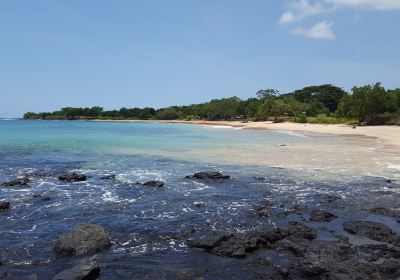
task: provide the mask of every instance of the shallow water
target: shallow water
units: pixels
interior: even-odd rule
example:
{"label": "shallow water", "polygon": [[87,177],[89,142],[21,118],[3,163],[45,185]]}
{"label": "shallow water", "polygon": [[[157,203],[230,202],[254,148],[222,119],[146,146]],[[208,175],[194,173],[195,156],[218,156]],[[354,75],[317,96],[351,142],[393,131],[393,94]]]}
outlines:
{"label": "shallow water", "polygon": [[[146,278],[151,279],[193,279],[197,275],[212,279],[230,278],[245,279],[253,278],[243,268],[247,261],[209,255],[186,247],[185,241],[190,235],[216,230],[244,232],[252,229],[284,224],[301,218],[291,214],[285,219],[277,219],[277,214],[298,204],[329,210],[341,218],[325,224],[345,236],[340,223],[347,219],[366,219],[383,221],[399,234],[400,226],[392,219],[370,215],[364,210],[377,206],[399,208],[400,189],[397,182],[388,183],[384,178],[397,179],[400,154],[398,148],[386,146],[376,139],[305,133],[293,133],[282,131],[255,131],[227,128],[172,124],[62,121],[0,121],[0,183],[34,171],[45,172],[51,176],[33,179],[25,189],[0,188],[0,199],[10,200],[13,208],[9,211],[0,213],[0,259],[3,264],[0,269],[18,275],[34,273],[41,279],[50,279],[61,270],[74,264],[79,258],[57,257],[51,249],[59,235],[84,222],[94,223],[105,227],[113,242],[112,248],[98,255],[102,268],[102,279]],[[185,175],[208,170],[217,170],[232,176],[231,180],[214,182],[184,179]],[[89,175],[88,182],[64,183],[57,180],[58,175],[72,170]],[[319,198],[320,193],[343,196],[341,207],[329,209]],[[254,217],[254,211],[261,202],[267,200],[273,203],[271,217]],[[166,182],[164,189],[151,189],[133,183],[159,179]],[[117,174],[117,181],[99,180],[103,174]],[[51,200],[43,201],[33,195],[49,195]],[[320,234],[320,239],[333,238],[329,233]],[[309,222],[309,226],[322,226]],[[266,180],[255,179],[261,176]]]}

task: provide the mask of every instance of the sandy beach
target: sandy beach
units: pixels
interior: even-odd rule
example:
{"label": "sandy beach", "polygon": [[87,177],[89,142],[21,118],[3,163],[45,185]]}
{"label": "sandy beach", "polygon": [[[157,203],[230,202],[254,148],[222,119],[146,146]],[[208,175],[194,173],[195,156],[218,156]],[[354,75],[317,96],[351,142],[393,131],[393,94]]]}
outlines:
{"label": "sandy beach", "polygon": [[171,121],[157,120],[114,120],[112,121],[135,122],[147,122],[170,123],[193,124],[217,126],[215,125],[238,127],[245,129],[256,129],[275,130],[298,131],[341,135],[373,137],[384,141],[386,144],[400,146],[400,126],[358,126],[353,129],[353,126],[342,124],[305,124],[285,122],[286,123],[272,123],[271,121],[261,122],[254,122],[242,123],[239,121],[204,121],[200,120],[196,121],[172,120]]}

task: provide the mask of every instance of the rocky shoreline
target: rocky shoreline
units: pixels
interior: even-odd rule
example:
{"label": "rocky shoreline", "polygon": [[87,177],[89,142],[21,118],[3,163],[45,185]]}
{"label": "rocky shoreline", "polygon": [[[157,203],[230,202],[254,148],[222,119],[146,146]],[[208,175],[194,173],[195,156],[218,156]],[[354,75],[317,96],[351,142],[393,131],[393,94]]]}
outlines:
{"label": "rocky shoreline", "polygon": [[[249,214],[249,218],[257,221],[264,226],[254,229],[248,228],[241,232],[235,232],[211,230],[206,231],[190,230],[169,236],[148,237],[148,243],[158,239],[170,242],[180,241],[187,245],[187,250],[194,250],[205,256],[217,256],[221,258],[241,259],[245,260],[249,275],[257,279],[400,279],[400,235],[389,224],[356,217],[352,219],[341,217],[340,212],[354,210],[346,205],[346,198],[338,195],[322,193],[316,194],[319,200],[315,205],[276,205],[272,198],[266,193]],[[55,256],[74,258],[82,256],[75,266],[57,272],[53,279],[101,279],[101,270],[105,264],[98,260],[98,256],[110,249],[117,242],[107,229],[95,224],[82,223],[72,230],[61,235],[53,245]],[[74,171],[59,175],[42,173],[34,173],[2,183],[0,188],[29,188],[31,180],[38,177],[56,177],[60,182],[71,183],[79,183],[88,180],[89,176]],[[230,176],[214,171],[208,171],[186,176],[183,180],[204,181],[217,187],[222,182],[235,179]],[[380,207],[372,207],[368,209],[357,209],[395,223],[400,223],[400,209]],[[119,182],[121,186],[132,187],[139,186],[161,191],[168,187],[168,182],[152,180],[141,183],[129,183]],[[34,274],[23,277],[9,273],[3,268],[8,262],[3,253],[0,262],[0,279],[38,279]],[[12,200],[1,198],[0,203],[0,212],[6,213],[12,211]],[[400,186],[394,181],[386,180],[381,183],[386,185],[391,189],[399,190]],[[204,272],[199,271],[184,279],[204,279]],[[44,194],[31,197],[45,202],[51,201],[52,197]],[[117,177],[112,174],[105,174],[99,180],[118,181]],[[197,202],[194,206],[200,209],[205,206],[204,202]],[[263,182],[267,178],[255,177],[254,182]]]}

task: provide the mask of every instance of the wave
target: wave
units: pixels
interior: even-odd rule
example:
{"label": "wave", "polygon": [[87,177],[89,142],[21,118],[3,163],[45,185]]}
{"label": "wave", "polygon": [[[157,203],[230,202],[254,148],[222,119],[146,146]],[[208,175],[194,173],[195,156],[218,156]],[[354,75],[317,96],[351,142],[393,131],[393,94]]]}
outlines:
{"label": "wave", "polygon": [[236,127],[225,125],[204,125],[207,127],[212,128],[227,129],[244,129],[241,127]]}
{"label": "wave", "polygon": [[286,130],[279,130],[280,133],[288,134],[289,135],[299,137],[306,138],[310,137],[305,135],[304,134],[298,133],[292,131]]}

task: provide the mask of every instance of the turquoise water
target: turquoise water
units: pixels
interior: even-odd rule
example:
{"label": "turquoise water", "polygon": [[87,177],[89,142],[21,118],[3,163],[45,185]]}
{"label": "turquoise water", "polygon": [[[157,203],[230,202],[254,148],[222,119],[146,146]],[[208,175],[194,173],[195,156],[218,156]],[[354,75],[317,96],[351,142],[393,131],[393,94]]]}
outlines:
{"label": "turquoise water", "polygon": [[[177,279],[176,275],[185,269],[206,268],[207,273],[201,272],[205,279],[253,279],[254,275],[243,269],[247,260],[227,259],[200,253],[187,247],[185,241],[191,234],[198,234],[214,230],[241,232],[256,228],[287,223],[289,219],[278,219],[276,214],[300,203],[314,208],[321,204],[318,194],[333,194],[345,197],[342,208],[333,210],[343,220],[357,216],[368,218],[365,208],[375,206],[395,207],[398,203],[397,185],[387,183],[381,176],[392,177],[397,173],[383,164],[387,161],[396,161],[397,154],[390,150],[382,149],[376,141],[370,139],[278,131],[262,131],[190,125],[146,123],[0,120],[0,183],[24,176],[30,176],[29,187],[15,189],[0,187],[0,200],[11,201],[11,211],[0,212],[0,266],[18,278],[35,272],[42,279],[50,279],[61,270],[75,264],[78,259],[56,256],[51,248],[59,235],[84,222],[99,224],[105,228],[113,242],[111,249],[99,254],[98,259],[102,267],[102,279],[131,279],[140,275],[139,279]],[[185,179],[186,174],[214,170],[231,175],[232,180],[213,182]],[[86,182],[66,183],[58,180],[56,176],[71,171],[87,174],[88,178]],[[252,214],[258,206],[267,200],[272,205],[270,217],[256,217]],[[135,183],[143,183],[149,180],[161,180],[166,183],[164,189],[151,189]],[[100,180],[104,174],[116,174],[116,180]],[[394,193],[378,197],[375,193],[383,191]],[[386,220],[397,231],[399,226]],[[43,200],[39,197],[47,196],[50,200]],[[34,172],[45,173],[37,177]]]}
{"label": "turquoise water", "polygon": [[[283,133],[273,133],[262,131],[242,131],[226,128],[206,128],[194,125],[165,124],[149,123],[94,122],[43,121],[1,121],[0,126],[0,150],[6,158],[9,165],[15,155],[22,156],[27,161],[35,161],[39,158],[52,159],[62,158],[65,160],[81,160],[82,156],[95,158],[104,157],[104,155],[130,155],[157,156],[172,159],[181,159],[191,161],[202,161],[211,163],[226,162],[236,157],[235,153],[245,152],[254,149],[256,144],[266,144],[274,146],[284,143],[305,142],[305,138]],[[231,153],[232,157],[221,155]]]}

